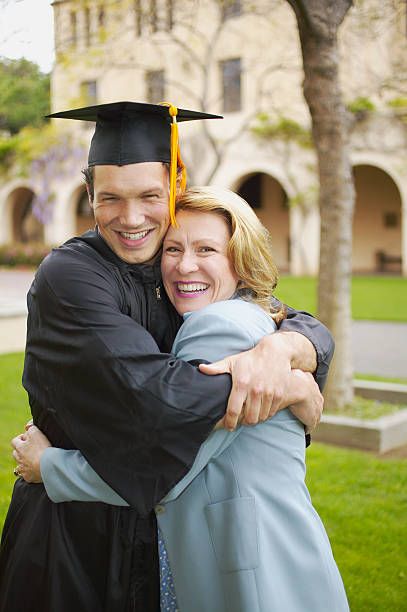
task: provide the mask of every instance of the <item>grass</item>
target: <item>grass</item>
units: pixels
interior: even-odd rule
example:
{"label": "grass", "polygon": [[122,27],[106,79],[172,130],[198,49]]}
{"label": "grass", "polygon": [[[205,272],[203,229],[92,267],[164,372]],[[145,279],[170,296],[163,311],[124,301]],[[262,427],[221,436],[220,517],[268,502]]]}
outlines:
{"label": "grass", "polygon": [[406,539],[407,521],[405,509],[407,502],[407,459],[380,459],[368,453],[313,443],[307,452],[307,482],[313,502],[321,517],[329,535],[335,556],[343,578],[352,612],[401,612],[406,609],[405,604],[407,600]]}
{"label": "grass", "polygon": [[341,415],[361,419],[376,419],[380,417],[392,414],[407,407],[406,405],[369,399],[357,396],[355,396],[353,403],[342,408],[336,409],[328,408],[324,410],[325,414]]}
{"label": "grass", "polygon": [[[401,277],[381,276],[353,276],[352,281],[352,315],[354,320],[373,320],[403,322],[407,322],[407,279]],[[291,306],[305,310],[313,314],[317,314],[317,279],[312,277],[281,276],[276,292],[277,297]]]}
{"label": "grass", "polygon": [[[347,592],[352,612],[403,612],[407,598],[406,541],[407,520],[405,508],[407,504],[407,460],[379,458],[371,454],[314,443],[307,450],[307,481],[314,504],[326,527]],[[0,528],[3,524],[10,499],[14,477],[12,471],[15,462],[11,459],[10,439],[22,430],[29,416],[25,391],[21,388],[22,354],[0,355],[0,421],[2,425],[0,432]]]}
{"label": "grass", "polygon": [[395,383],[403,385],[407,385],[407,378],[393,377],[385,377],[376,375],[362,374],[358,373],[354,375],[354,379],[361,380],[375,381],[382,382]]}
{"label": "grass", "polygon": [[26,393],[21,384],[21,379],[23,363],[23,355],[19,353],[0,355],[0,420],[1,424],[0,445],[0,525],[3,525],[4,518],[9,502],[12,485],[15,479],[13,472],[15,463],[11,455],[12,450],[10,444],[11,438],[23,431],[25,424],[30,417]]}

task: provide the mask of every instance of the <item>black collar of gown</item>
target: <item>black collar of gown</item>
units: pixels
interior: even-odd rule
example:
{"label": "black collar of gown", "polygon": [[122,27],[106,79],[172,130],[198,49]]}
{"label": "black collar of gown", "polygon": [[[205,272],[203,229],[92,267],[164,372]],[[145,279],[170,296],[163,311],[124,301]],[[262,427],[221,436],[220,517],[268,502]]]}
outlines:
{"label": "black collar of gown", "polygon": [[91,230],[72,240],[79,240],[86,243],[99,253],[103,258],[118,267],[122,275],[130,274],[134,277],[143,282],[161,282],[161,250],[156,257],[153,263],[131,264],[124,261],[113,251],[101,235],[96,226],[95,230]]}

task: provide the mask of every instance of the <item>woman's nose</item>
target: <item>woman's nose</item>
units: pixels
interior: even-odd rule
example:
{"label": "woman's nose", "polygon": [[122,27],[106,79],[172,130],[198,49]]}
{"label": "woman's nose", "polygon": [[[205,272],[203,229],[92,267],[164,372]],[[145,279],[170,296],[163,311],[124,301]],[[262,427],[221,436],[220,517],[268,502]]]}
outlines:
{"label": "woman's nose", "polygon": [[177,269],[180,274],[186,274],[197,271],[199,268],[196,259],[193,255],[184,253],[178,262]]}

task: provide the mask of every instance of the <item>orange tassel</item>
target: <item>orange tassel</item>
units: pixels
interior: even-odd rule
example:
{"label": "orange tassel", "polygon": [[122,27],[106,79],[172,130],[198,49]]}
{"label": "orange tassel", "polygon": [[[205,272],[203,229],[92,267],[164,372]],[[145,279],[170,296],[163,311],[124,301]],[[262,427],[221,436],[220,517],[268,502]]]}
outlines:
{"label": "orange tassel", "polygon": [[175,214],[175,205],[177,193],[177,172],[179,166],[181,169],[181,175],[180,190],[182,194],[185,191],[187,178],[186,173],[186,169],[180,154],[179,141],[178,124],[176,118],[178,111],[176,107],[168,103],[162,103],[163,105],[167,105],[169,108],[169,113],[172,118],[171,129],[170,156],[170,184],[169,205],[170,221],[172,226],[177,227],[177,224]]}

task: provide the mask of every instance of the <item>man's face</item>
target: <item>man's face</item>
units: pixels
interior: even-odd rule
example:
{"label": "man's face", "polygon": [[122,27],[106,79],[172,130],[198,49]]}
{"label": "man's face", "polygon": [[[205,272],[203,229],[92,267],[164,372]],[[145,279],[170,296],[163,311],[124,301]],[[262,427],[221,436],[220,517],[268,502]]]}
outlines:
{"label": "man's face", "polygon": [[169,180],[167,168],[161,162],[148,162],[121,166],[108,165],[94,167],[94,200],[91,204],[100,233],[113,251],[124,261],[133,264],[150,262],[158,252],[169,224]]}

